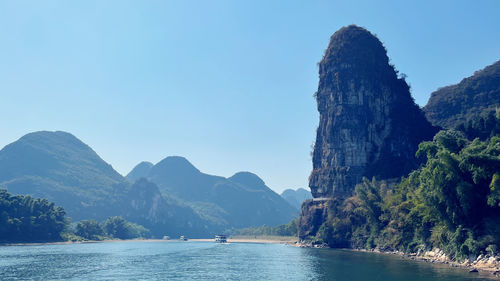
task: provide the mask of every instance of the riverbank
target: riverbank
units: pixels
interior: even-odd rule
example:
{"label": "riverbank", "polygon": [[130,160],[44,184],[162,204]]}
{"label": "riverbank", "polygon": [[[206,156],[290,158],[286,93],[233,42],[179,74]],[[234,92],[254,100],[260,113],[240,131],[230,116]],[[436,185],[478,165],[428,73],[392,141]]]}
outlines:
{"label": "riverbank", "polygon": [[[236,237],[231,237],[227,239],[227,243],[251,243],[272,244],[287,244],[294,245],[297,241],[297,237],[275,236],[234,236]],[[200,242],[214,242],[214,239],[191,239],[187,241]]]}
{"label": "riverbank", "polygon": [[[54,245],[76,244],[99,243],[122,242],[214,242],[214,238],[201,238],[199,239],[188,239],[187,241],[183,241],[176,239],[171,239],[167,240],[161,239],[128,239],[124,240],[116,239],[97,240],[77,241],[66,241],[44,242],[13,243],[0,243],[0,246],[31,246]],[[284,244],[295,245],[298,240],[294,237],[272,236],[237,236],[226,239],[228,243],[245,243]]]}
{"label": "riverbank", "polygon": [[[405,259],[436,264],[443,264],[448,265],[451,267],[455,267],[462,268],[472,273],[480,273],[491,278],[500,279],[500,256],[490,256],[480,255],[474,260],[467,259],[463,262],[459,262],[452,260],[441,250],[437,248],[430,251],[425,251],[418,253],[406,253],[399,251],[383,251],[379,249],[368,250],[364,249],[348,249],[350,248],[344,250],[363,252],[367,252],[381,254],[395,255]],[[311,243],[297,242],[294,246],[309,248],[330,248],[325,244],[315,244]]]}
{"label": "riverbank", "polygon": [[482,271],[480,272],[488,273],[500,279],[500,257],[496,256],[496,257],[482,255],[478,256],[475,260],[471,260],[467,259],[462,262],[455,261],[450,259],[442,250],[436,248],[436,249],[419,253],[412,253],[408,254],[398,251],[385,251],[375,250],[371,251],[365,250],[356,250],[358,251],[373,252],[378,253],[396,255],[408,259],[433,263],[442,264],[446,264],[452,267],[458,267],[463,268],[468,270],[472,273]]}
{"label": "riverbank", "polygon": [[474,260],[467,259],[461,263],[450,259],[443,251],[437,248],[430,251],[426,251],[419,253],[406,253],[398,251],[382,251],[377,249],[373,250],[353,249],[355,251],[370,252],[384,254],[396,255],[406,259],[437,264],[445,264],[454,267],[462,268],[472,273],[480,272],[490,277],[500,279],[500,256],[490,256],[480,255]]}
{"label": "riverbank", "polygon": [[130,239],[126,240],[114,239],[107,239],[105,240],[97,240],[75,241],[66,241],[44,242],[33,242],[11,243],[0,243],[0,246],[33,246],[52,245],[56,245],[77,244],[101,243],[108,242],[128,242],[147,241],[151,242],[160,241],[164,241],[166,240],[154,239]]}

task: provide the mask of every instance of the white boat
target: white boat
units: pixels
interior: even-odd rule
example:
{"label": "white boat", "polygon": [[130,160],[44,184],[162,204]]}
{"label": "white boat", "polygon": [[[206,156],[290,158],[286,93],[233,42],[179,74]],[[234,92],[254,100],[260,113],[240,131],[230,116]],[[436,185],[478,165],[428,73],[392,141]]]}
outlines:
{"label": "white boat", "polygon": [[215,238],[215,242],[220,243],[227,243],[227,239],[226,235],[222,234],[218,235],[216,235]]}
{"label": "white boat", "polygon": [[183,241],[187,241],[188,239],[188,238],[184,236],[180,236],[180,240]]}

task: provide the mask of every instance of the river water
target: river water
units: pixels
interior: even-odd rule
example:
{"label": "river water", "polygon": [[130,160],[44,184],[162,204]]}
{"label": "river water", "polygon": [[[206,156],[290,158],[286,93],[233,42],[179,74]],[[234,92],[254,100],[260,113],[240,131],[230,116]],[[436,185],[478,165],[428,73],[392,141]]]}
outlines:
{"label": "river water", "polygon": [[365,280],[374,281],[405,280],[410,281],[425,280],[450,281],[473,280],[492,280],[476,273],[468,273],[465,269],[452,268],[446,265],[435,265],[427,263],[405,260],[396,256],[328,249],[314,249],[300,248],[279,244],[267,244],[237,243],[219,244],[208,242],[130,242],[114,242],[78,244],[29,246],[0,246],[0,280],[329,280],[338,281]]}

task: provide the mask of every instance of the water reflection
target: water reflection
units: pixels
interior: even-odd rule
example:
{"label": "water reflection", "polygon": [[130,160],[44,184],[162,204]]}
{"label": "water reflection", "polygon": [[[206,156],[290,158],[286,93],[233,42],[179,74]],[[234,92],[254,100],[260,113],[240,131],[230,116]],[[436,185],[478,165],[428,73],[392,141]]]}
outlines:
{"label": "water reflection", "polygon": [[315,269],[318,275],[318,280],[368,280],[373,281],[400,280],[411,281],[434,280],[440,281],[491,280],[484,275],[472,274],[463,269],[453,268],[448,265],[439,265],[422,262],[408,260],[397,256],[372,253],[356,252],[346,250],[326,249],[309,249],[309,254],[316,259],[316,265]]}
{"label": "water reflection", "polygon": [[463,270],[445,266],[434,266],[430,264],[405,260],[394,256],[327,249],[306,249],[276,244],[238,244],[147,242],[117,242],[109,243],[62,245],[0,247],[0,280],[30,279],[39,280],[198,280],[333,280],[337,281],[352,280],[406,280],[410,281],[431,280],[445,281],[486,280],[477,275],[472,275]]}

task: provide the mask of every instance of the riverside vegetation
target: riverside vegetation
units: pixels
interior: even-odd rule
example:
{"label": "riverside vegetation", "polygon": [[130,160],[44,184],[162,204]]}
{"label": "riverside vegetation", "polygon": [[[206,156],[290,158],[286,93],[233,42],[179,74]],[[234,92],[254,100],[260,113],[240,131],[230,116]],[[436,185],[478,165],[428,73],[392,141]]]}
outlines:
{"label": "riverside vegetation", "polygon": [[384,181],[364,179],[362,184],[356,186],[355,195],[330,205],[328,220],[323,223],[313,240],[326,243],[332,247],[345,247],[390,250],[399,250],[405,252],[416,252],[431,248],[440,248],[452,259],[462,260],[469,257],[487,253],[491,255],[497,254],[500,243],[500,161],[500,139],[497,135],[484,141],[477,138],[472,141],[466,139],[462,133],[455,131],[441,131],[435,136],[433,141],[421,143],[417,155],[427,158],[426,164],[411,173],[398,184],[392,186]]}
{"label": "riverside vegetation", "polygon": [[193,238],[205,238],[227,230],[260,225],[277,225],[289,222],[298,213],[298,209],[291,205],[282,197],[269,188],[257,175],[247,172],[239,172],[228,178],[202,173],[184,157],[167,157],[155,165],[146,163],[139,164],[126,178],[117,172],[86,144],[69,133],[59,131],[55,132],[41,131],[28,134],[0,150],[0,188],[5,188],[12,194],[22,194],[46,199],[63,208],[74,221],[89,220],[103,221],[110,217],[121,216],[128,221],[141,225],[149,229],[153,237],[161,238],[165,235],[174,237],[184,235]]}
{"label": "riverside vegetation", "polygon": [[486,258],[490,270],[499,270],[500,222],[500,87],[500,61],[480,71],[456,85],[445,87],[433,93],[426,107],[422,109],[414,103],[404,75],[400,74],[390,62],[385,48],[378,38],[362,27],[351,25],[341,29],[334,34],[319,66],[319,85],[315,95],[320,115],[320,120],[313,152],[313,170],[309,179],[309,185],[314,198],[303,203],[298,225],[299,240],[306,245],[324,245],[336,248],[351,248],[415,254],[419,257],[431,252],[442,261],[463,261],[463,265],[482,264]]}
{"label": "riverside vegetation", "polygon": [[150,234],[149,230],[142,226],[134,223],[129,222],[118,216],[108,218],[102,224],[95,220],[85,220],[78,222],[74,228],[70,225],[71,219],[66,217],[66,213],[62,207],[57,206],[46,199],[34,198],[30,196],[16,195],[12,195],[4,189],[0,189],[0,232],[0,243],[44,242],[73,241],[117,239],[149,238]]}
{"label": "riverside vegetation", "polygon": [[[71,225],[63,209],[44,199],[12,194],[0,189],[0,224],[0,242],[32,242],[36,241],[124,239],[162,235],[167,232],[206,236],[226,229],[231,234],[243,236],[283,236],[298,235],[300,239],[329,246],[419,252],[439,247],[451,259],[462,260],[484,254],[499,255],[500,237],[500,114],[498,108],[499,62],[462,81],[459,85],[435,92],[423,112],[413,101],[406,81],[389,62],[385,49],[378,39],[362,28],[350,26],[332,36],[331,43],[320,66],[320,85],[316,94],[321,117],[313,157],[314,169],[309,180],[314,199],[302,205],[302,215],[289,223],[275,226],[246,227],[267,223],[275,225],[291,220],[296,210],[281,197],[273,192],[255,175],[244,171],[227,178],[203,174],[183,157],[168,157],[156,164],[142,162],[124,179],[89,147],[66,132],[38,132],[29,134],[0,150],[0,183],[11,192],[37,195],[68,207],[69,213],[81,222]],[[439,110],[452,108],[457,103],[460,109],[446,110]]]}

